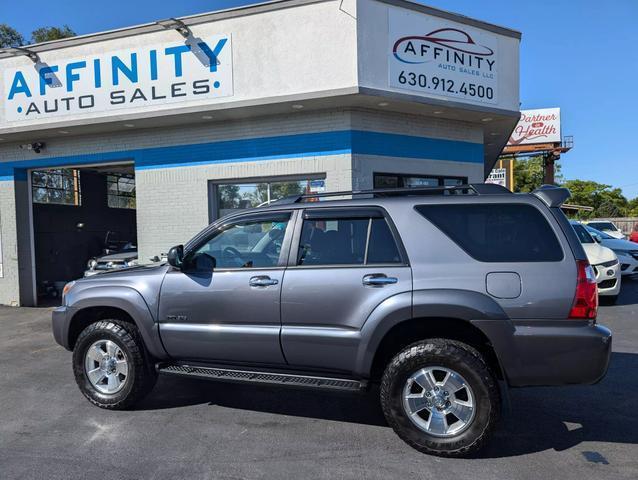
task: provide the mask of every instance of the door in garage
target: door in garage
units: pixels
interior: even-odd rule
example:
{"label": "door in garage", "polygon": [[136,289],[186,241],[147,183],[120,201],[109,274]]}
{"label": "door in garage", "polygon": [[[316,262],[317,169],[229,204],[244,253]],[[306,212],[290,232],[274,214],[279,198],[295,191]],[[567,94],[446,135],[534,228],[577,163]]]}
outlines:
{"label": "door in garage", "polygon": [[[135,255],[137,241],[135,183],[134,168],[132,164],[115,165],[74,168],[37,169],[31,171],[31,189],[36,286],[38,305],[46,306],[59,303],[61,289],[66,282],[83,277],[88,264],[93,259],[100,259],[103,255],[126,251]],[[113,265],[121,266],[119,261]]]}

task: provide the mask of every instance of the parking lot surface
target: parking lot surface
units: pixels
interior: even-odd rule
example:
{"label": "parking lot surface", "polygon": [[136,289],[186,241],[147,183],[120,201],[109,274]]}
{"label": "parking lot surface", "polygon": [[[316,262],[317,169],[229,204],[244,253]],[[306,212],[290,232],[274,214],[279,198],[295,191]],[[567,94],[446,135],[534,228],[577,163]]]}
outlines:
{"label": "parking lot surface", "polygon": [[240,479],[356,478],[375,479],[407,478],[442,479],[638,479],[638,281],[625,281],[617,306],[601,306],[598,321],[610,327],[614,334],[614,351],[608,375],[599,385],[552,388],[519,389],[511,392],[511,412],[503,419],[488,449],[475,459],[443,459],[422,455],[403,443],[385,423],[375,392],[358,396],[330,393],[226,384],[167,377],[161,377],[153,393],[133,411],[117,412],[101,410],[88,403],[76,387],[71,370],[71,354],[55,344],[50,332],[50,309],[0,308],[0,478],[86,479],[199,478]]}

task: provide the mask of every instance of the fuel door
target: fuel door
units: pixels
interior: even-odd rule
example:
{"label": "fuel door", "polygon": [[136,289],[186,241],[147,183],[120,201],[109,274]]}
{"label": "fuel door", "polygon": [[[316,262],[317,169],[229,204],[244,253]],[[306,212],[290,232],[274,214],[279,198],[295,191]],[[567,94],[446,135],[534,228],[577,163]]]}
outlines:
{"label": "fuel door", "polygon": [[518,298],[521,294],[521,279],[518,273],[514,272],[491,272],[486,275],[486,289],[488,294],[496,298],[505,299],[511,299]]}

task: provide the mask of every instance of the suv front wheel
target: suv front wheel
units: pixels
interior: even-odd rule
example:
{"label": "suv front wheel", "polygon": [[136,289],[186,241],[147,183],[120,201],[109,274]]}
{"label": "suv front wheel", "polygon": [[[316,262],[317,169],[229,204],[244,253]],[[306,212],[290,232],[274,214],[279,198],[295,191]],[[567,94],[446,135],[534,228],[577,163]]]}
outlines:
{"label": "suv front wheel", "polygon": [[101,320],[86,327],[79,335],[73,353],[73,368],[76,381],[81,391],[90,402],[102,408],[111,409],[126,409],[142,399],[154,386],[157,376],[152,364],[146,360],[146,354],[141,337],[135,325],[117,320]]}
{"label": "suv front wheel", "polygon": [[500,394],[493,376],[482,357],[475,349],[461,342],[444,339],[431,339],[415,343],[407,347],[394,357],[385,370],[381,385],[381,402],[384,414],[389,424],[404,441],[421,452],[442,456],[455,457],[471,455],[484,445],[498,419],[500,411]]}

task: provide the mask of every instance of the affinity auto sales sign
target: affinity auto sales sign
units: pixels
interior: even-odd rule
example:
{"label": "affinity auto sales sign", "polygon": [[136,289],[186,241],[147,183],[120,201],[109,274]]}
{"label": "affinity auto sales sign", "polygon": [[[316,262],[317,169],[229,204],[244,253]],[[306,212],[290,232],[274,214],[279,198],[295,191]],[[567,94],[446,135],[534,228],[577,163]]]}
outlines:
{"label": "affinity auto sales sign", "polygon": [[132,49],[114,51],[65,60],[46,62],[46,54],[40,62],[18,68],[8,69],[4,72],[4,113],[6,122],[34,121],[63,116],[87,113],[102,113],[114,110],[152,108],[161,105],[218,98],[233,95],[231,35],[214,35],[203,38],[191,37],[185,41],[150,45]]}
{"label": "affinity auto sales sign", "polygon": [[396,88],[414,91],[430,96],[451,97],[465,101],[493,104],[497,103],[499,65],[497,58],[497,39],[494,34],[441,18],[390,8],[389,13],[389,46],[388,61],[389,85]]}

